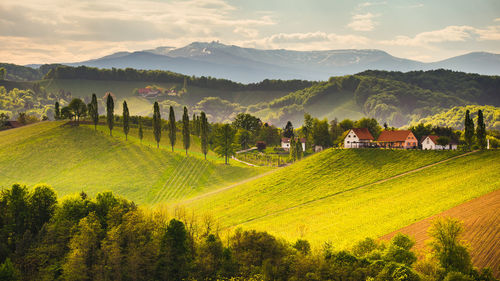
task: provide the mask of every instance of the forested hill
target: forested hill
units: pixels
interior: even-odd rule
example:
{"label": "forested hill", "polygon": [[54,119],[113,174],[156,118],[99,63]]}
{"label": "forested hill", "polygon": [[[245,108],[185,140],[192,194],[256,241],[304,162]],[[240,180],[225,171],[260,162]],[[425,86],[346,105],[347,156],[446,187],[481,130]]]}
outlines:
{"label": "forested hill", "polygon": [[442,92],[466,99],[473,99],[478,103],[483,104],[500,105],[500,76],[491,76],[440,69],[439,70],[403,72],[385,71],[369,70],[359,73],[360,76],[368,76],[399,81],[417,86],[424,89]]}
{"label": "forested hill", "polygon": [[[303,112],[315,113],[317,117],[338,118],[357,118],[355,113],[375,118],[382,122],[387,122],[389,126],[401,127],[413,121],[445,111],[455,106],[474,105],[485,105],[500,106],[500,77],[464,73],[445,70],[438,70],[434,71],[417,71],[404,73],[398,72],[376,71],[366,71],[352,76],[332,77],[329,81],[318,83],[308,88],[302,89],[274,100],[268,106],[273,111],[278,111],[282,119],[288,119],[301,123]],[[354,116],[344,116],[350,114]]]}
{"label": "forested hill", "polygon": [[77,67],[59,66],[53,69],[50,69],[44,78],[47,79],[77,79],[98,80],[121,81],[140,81],[155,82],[178,83],[186,83],[192,86],[214,89],[229,90],[235,90],[239,91],[244,90],[285,90],[292,91],[311,86],[314,82],[303,80],[272,80],[266,79],[257,83],[244,84],[225,79],[221,79],[210,77],[200,76],[202,77],[189,76],[169,71],[153,70],[139,70],[130,68],[122,69],[104,69],[82,66]]}

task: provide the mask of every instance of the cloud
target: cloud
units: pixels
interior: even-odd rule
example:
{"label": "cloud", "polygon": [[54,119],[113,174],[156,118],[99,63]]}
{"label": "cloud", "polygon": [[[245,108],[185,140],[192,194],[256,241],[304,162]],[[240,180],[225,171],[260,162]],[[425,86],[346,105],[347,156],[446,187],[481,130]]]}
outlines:
{"label": "cloud", "polygon": [[386,5],[387,3],[387,1],[383,1],[381,2],[366,2],[358,4],[358,9],[360,9],[373,6]]}
{"label": "cloud", "polygon": [[250,28],[241,27],[237,27],[234,29],[234,33],[242,35],[246,37],[252,38],[256,38],[258,36],[259,32],[258,30]]}
{"label": "cloud", "polygon": [[462,25],[464,26],[448,26],[442,29],[438,30],[423,32],[418,34],[413,37],[405,36],[398,36],[394,39],[380,41],[380,43],[386,45],[409,46],[419,46],[428,47],[434,43],[455,42],[464,42],[468,40],[476,40],[480,41],[493,40],[500,40],[500,26],[489,26],[485,28],[477,28],[470,26]]}
{"label": "cloud", "polygon": [[352,20],[351,21],[347,26],[352,29],[356,31],[370,31],[374,29],[374,27],[378,24],[373,19],[379,16],[371,13],[365,13],[363,14],[357,14],[352,16]]}
{"label": "cloud", "polygon": [[247,47],[251,47],[265,49],[276,49],[281,48],[297,50],[324,50],[348,48],[359,48],[368,45],[370,41],[367,37],[352,35],[339,35],[339,34],[316,31],[317,32],[299,33],[279,33],[259,39],[239,41],[237,44]]}

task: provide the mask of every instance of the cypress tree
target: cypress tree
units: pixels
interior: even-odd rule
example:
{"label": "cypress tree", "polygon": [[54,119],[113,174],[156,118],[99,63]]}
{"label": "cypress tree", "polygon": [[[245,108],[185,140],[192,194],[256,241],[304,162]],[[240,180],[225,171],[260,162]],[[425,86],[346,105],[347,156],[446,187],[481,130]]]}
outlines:
{"label": "cypress tree", "polygon": [[476,133],[477,141],[480,148],[481,149],[485,149],[487,144],[486,137],[486,132],[483,114],[481,110],[478,110],[478,116]]}
{"label": "cypress tree", "polygon": [[170,105],[169,114],[169,136],[170,142],[172,149],[172,153],[174,150],[174,146],[176,142],[176,132],[177,130],[176,125],[176,121],[173,107],[171,106]]}
{"label": "cypress tree", "polygon": [[201,112],[200,123],[201,144],[202,152],[204,155],[206,161],[206,157],[208,150],[208,122],[206,116],[207,115],[203,112]]}
{"label": "cypress tree", "polygon": [[293,136],[290,138],[289,149],[289,153],[291,161],[293,162],[297,159],[296,146],[295,138]]}
{"label": "cypress tree", "polygon": [[471,148],[473,142],[474,132],[474,124],[472,119],[470,116],[470,112],[468,109],[466,112],[465,119],[464,130],[465,130],[464,134],[465,142],[466,142],[469,149]]}
{"label": "cypress tree", "polygon": [[60,119],[60,106],[59,102],[55,102],[55,110],[54,117],[56,120]]}
{"label": "cypress tree", "polygon": [[296,142],[296,159],[299,160],[301,159],[303,155],[303,151],[302,144],[300,141],[300,140],[299,138]]}
{"label": "cypress tree", "polygon": [[143,135],[142,120],[140,116],[139,118],[139,124],[138,135],[141,143],[142,143]]}
{"label": "cypress tree", "polygon": [[130,127],[129,126],[129,117],[130,119],[129,110],[126,101],[124,101],[123,104],[123,130],[126,137],[126,140],[128,140],[128,135]]}
{"label": "cypress tree", "polygon": [[159,143],[161,139],[161,117],[158,102],[155,102],[154,105],[153,121],[152,121],[154,136],[157,143],[157,148],[159,148]]}
{"label": "cypress tree", "polygon": [[111,93],[108,93],[107,96],[106,106],[107,114],[107,124],[110,131],[110,136],[112,136],[112,130],[114,126],[114,101],[112,95],[111,97]]}
{"label": "cypress tree", "polygon": [[187,157],[189,146],[190,148],[190,124],[189,120],[188,111],[186,107],[184,107],[184,113],[182,118],[183,128],[182,126],[183,141],[183,145],[186,151],[186,155]]}
{"label": "cypress tree", "polygon": [[92,120],[94,124],[95,128],[95,131],[99,120],[98,105],[97,98],[95,93],[93,93],[89,109],[89,113]]}

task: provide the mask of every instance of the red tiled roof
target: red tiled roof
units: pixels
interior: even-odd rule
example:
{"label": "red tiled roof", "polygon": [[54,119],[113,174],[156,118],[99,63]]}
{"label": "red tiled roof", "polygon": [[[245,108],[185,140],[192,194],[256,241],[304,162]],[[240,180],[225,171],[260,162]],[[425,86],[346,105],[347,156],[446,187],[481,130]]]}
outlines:
{"label": "red tiled roof", "polygon": [[407,139],[408,135],[412,132],[409,130],[399,130],[395,131],[385,130],[387,131],[382,131],[377,141],[382,142],[396,142],[398,141],[403,142]]}
{"label": "red tiled roof", "polygon": [[353,130],[357,137],[361,140],[374,140],[374,138],[367,128],[354,128],[351,130]]}

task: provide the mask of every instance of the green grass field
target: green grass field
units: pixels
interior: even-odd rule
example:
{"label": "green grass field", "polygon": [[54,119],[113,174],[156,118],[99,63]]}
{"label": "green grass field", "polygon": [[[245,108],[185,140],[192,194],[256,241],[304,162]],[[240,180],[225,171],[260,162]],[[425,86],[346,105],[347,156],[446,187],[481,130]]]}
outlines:
{"label": "green grass field", "polygon": [[270,175],[232,189],[183,204],[197,213],[207,212],[218,219],[224,228],[242,227],[267,231],[290,240],[302,237],[311,241],[316,246],[325,241],[331,241],[335,247],[342,248],[368,236],[377,237],[496,189],[500,187],[498,172],[500,168],[500,151],[481,152],[448,161],[432,167],[378,184],[365,186],[365,185],[457,155],[457,152],[439,151],[348,150],[330,150],[310,157],[291,166],[278,170]]}
{"label": "green grass field", "polygon": [[30,186],[42,182],[52,185],[60,196],[76,193],[83,190],[92,195],[104,190],[110,190],[140,204],[152,204],[172,201],[193,196],[203,192],[226,186],[269,170],[269,168],[254,168],[232,161],[230,165],[224,165],[222,160],[210,153],[207,161],[203,160],[198,139],[193,138],[189,157],[184,156],[184,150],[178,145],[174,153],[170,152],[170,147],[165,146],[168,138],[163,135],[161,148],[157,149],[150,132],[145,130],[143,143],[139,144],[136,130],[132,130],[127,142],[120,128],[115,128],[113,137],[109,137],[107,128],[99,127],[97,132],[90,126],[61,126],[65,122],[43,122],[17,129],[0,131],[0,187],[8,187],[14,183],[19,182]]}

